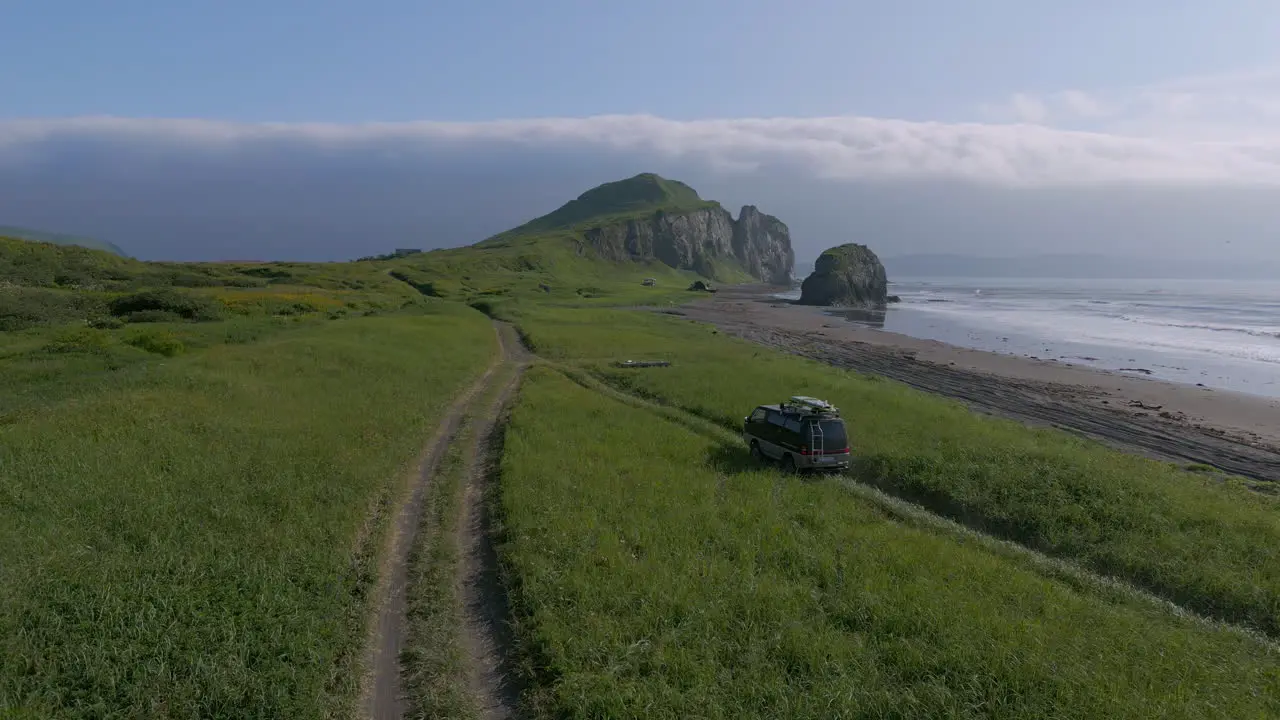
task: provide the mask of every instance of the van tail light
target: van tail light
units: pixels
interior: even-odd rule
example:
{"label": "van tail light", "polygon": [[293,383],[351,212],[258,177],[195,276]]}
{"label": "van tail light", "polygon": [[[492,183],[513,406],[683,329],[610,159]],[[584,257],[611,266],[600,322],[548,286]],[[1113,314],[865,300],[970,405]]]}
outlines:
{"label": "van tail light", "polygon": [[806,456],[810,454],[810,450],[808,446],[804,445],[805,446],[801,446],[800,451],[801,455]]}

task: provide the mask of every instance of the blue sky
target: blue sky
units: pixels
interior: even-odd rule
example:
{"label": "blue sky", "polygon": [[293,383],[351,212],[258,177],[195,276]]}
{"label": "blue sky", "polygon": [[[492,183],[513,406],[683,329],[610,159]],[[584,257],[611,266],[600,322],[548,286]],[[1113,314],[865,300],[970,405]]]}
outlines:
{"label": "blue sky", "polygon": [[903,0],[871,3],[834,0],[652,0],[642,3],[593,0],[368,0],[360,2],[325,0],[185,0],[10,0],[0,4],[0,37],[7,60],[0,67],[0,118],[40,118],[97,115],[212,118],[241,121],[358,121],[464,120],[645,113],[676,119],[844,115],[947,121],[982,119],[979,108],[1019,93],[1039,94],[1075,89],[1102,92],[1192,75],[1217,74],[1273,65],[1280,54],[1280,4],[1259,0],[1129,0],[1056,3],[1015,0]]}
{"label": "blue sky", "polygon": [[0,0],[0,223],[103,238],[148,259],[341,259],[406,247],[437,247],[471,243],[548,211],[593,185],[650,170],[683,180],[730,207],[753,203],[790,224],[801,259],[850,238],[869,243],[884,255],[915,252],[1006,254],[1075,251],[1280,261],[1280,4],[1272,0],[1079,0],[906,0],[872,3],[831,0],[468,0],[268,0]]}

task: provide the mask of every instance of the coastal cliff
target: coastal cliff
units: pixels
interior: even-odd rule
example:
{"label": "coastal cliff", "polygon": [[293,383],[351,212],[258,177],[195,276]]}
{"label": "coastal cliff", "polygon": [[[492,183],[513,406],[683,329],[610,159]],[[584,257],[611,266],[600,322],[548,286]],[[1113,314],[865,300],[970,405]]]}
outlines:
{"label": "coastal cliff", "polygon": [[858,244],[844,244],[824,251],[815,262],[815,269],[802,283],[799,304],[824,306],[881,307],[888,301],[886,272],[880,260],[867,246]]}
{"label": "coastal cliff", "polygon": [[789,231],[784,222],[749,205],[742,208],[737,219],[716,202],[703,200],[690,186],[648,172],[623,180],[594,187],[555,211],[510,232],[518,235],[570,232],[581,238],[580,250],[613,262],[656,260],[672,268],[690,270],[710,279],[728,281],[747,275],[770,284],[788,285],[795,261]]}
{"label": "coastal cliff", "polygon": [[716,206],[696,210],[672,212],[659,210],[647,216],[589,228],[582,233],[588,245],[601,257],[615,261],[656,259],[673,268],[691,270],[708,278],[725,280],[726,261],[736,262],[749,276],[773,284],[789,283],[794,262],[794,255],[787,226],[776,218],[762,213],[752,206],[744,207],[736,221],[724,208]]}

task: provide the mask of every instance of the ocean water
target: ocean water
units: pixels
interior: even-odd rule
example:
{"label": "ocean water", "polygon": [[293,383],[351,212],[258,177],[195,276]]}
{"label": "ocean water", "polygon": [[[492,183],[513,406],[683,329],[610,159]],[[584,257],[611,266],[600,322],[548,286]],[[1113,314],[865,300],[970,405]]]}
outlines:
{"label": "ocean water", "polygon": [[[882,312],[830,310],[852,322],[920,338],[937,340],[960,346],[1093,367],[1172,381],[1280,398],[1280,281],[979,279],[918,279],[893,281],[889,290],[903,299]],[[781,295],[798,298],[798,291]]]}

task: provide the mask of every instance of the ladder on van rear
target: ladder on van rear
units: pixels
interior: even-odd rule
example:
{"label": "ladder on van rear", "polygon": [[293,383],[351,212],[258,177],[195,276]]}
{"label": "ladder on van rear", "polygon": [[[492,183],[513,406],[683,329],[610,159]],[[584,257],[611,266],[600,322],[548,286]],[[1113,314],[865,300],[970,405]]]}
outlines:
{"label": "ladder on van rear", "polygon": [[810,433],[810,442],[811,454],[815,456],[825,454],[824,436],[821,427],[821,421],[814,421],[809,423]]}

